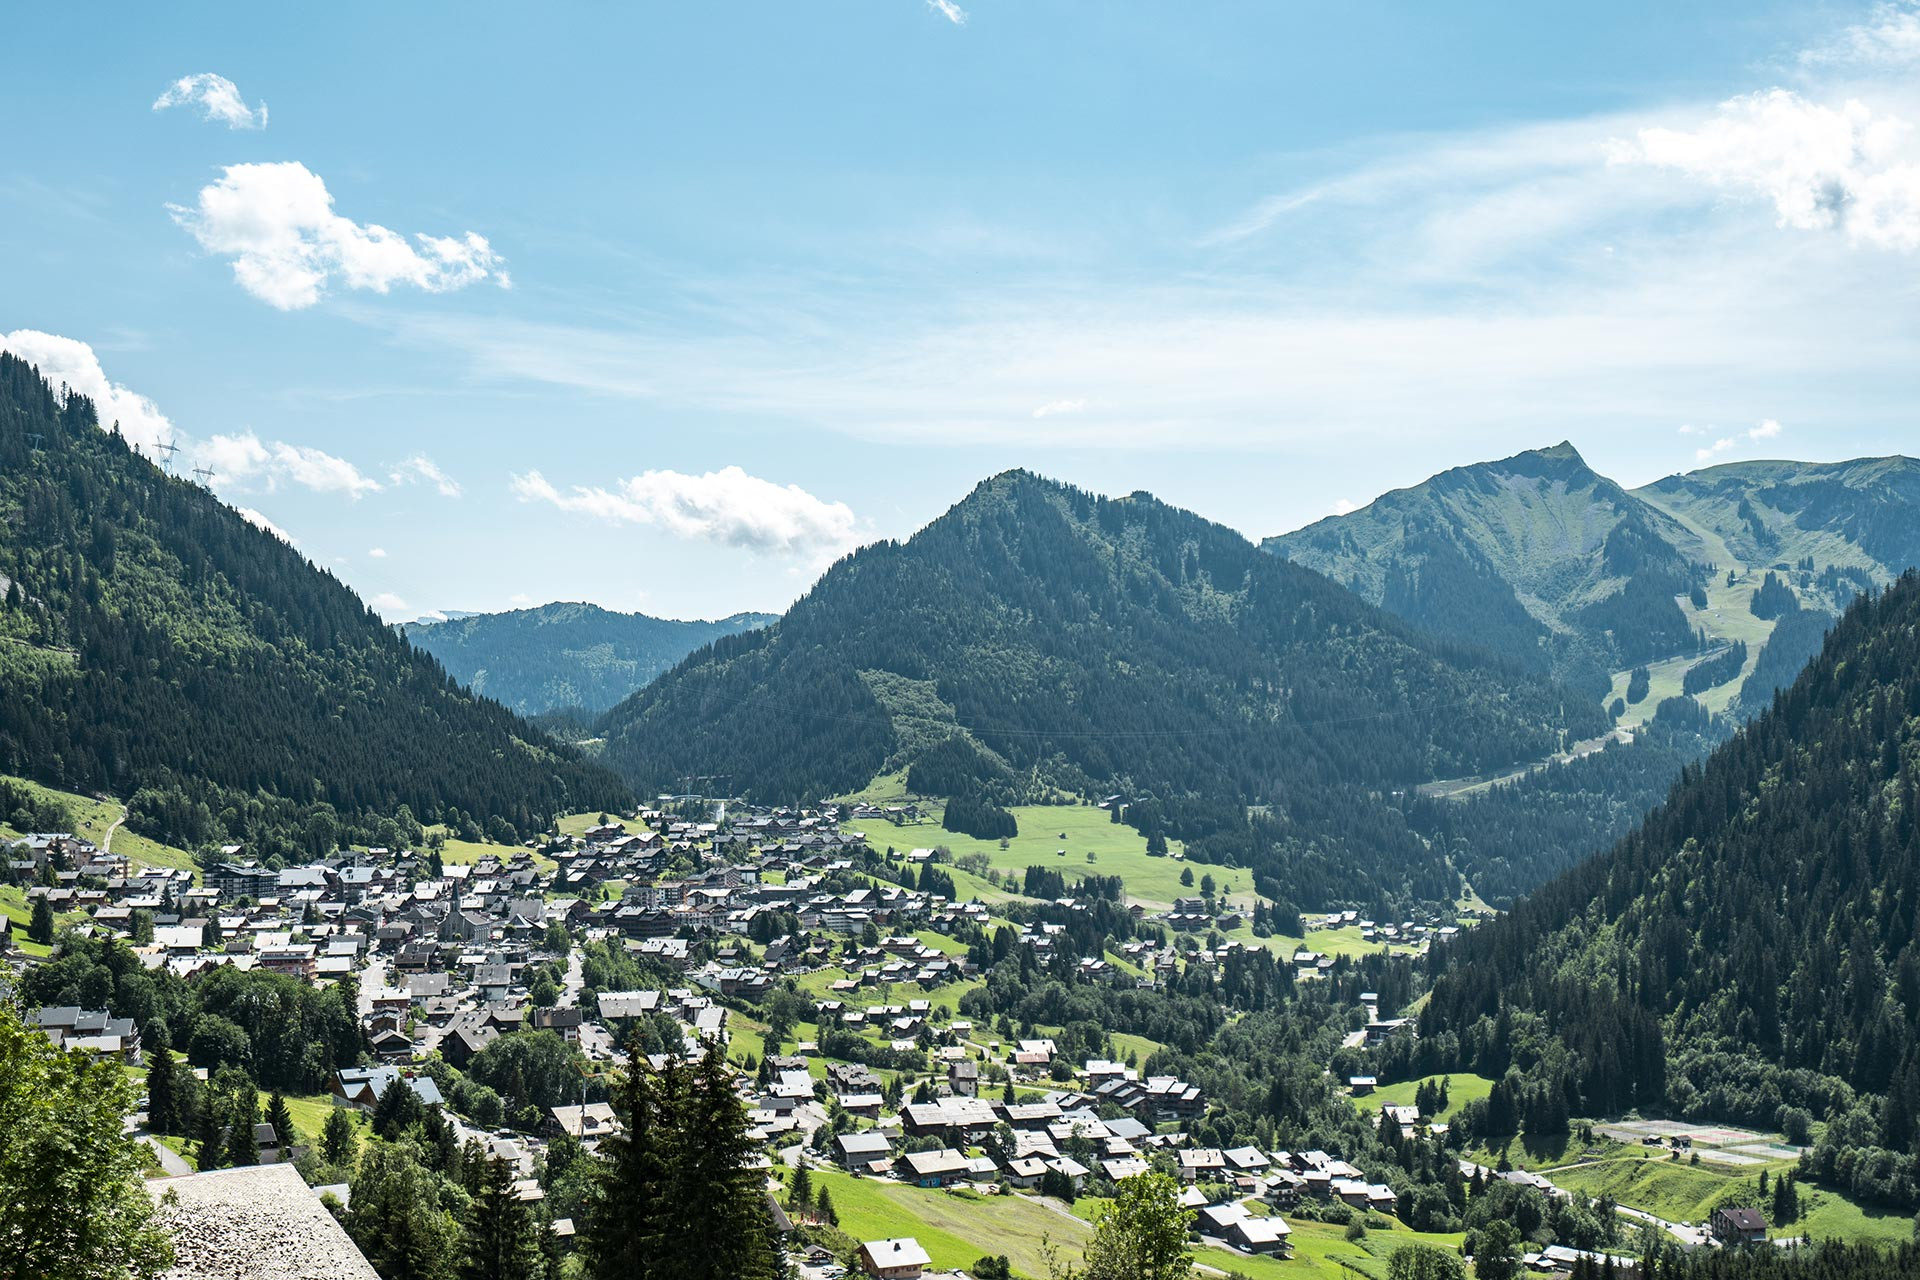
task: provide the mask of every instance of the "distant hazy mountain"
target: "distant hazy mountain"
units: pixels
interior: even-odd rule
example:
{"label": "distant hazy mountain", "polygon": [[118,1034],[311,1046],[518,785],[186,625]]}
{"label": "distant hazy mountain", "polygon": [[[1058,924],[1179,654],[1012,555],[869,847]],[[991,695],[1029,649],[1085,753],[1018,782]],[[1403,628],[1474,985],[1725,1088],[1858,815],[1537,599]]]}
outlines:
{"label": "distant hazy mountain", "polygon": [[412,642],[437,658],[450,674],[472,689],[529,716],[573,707],[595,716],[639,689],[703,644],[770,622],[774,615],[743,613],[716,621],[678,621],[614,612],[586,603],[556,603],[503,613],[447,614],[445,621],[418,620],[403,627]]}
{"label": "distant hazy mountain", "polygon": [[627,791],[609,775],[513,715],[450,684],[435,664],[410,649],[337,579],[197,485],[165,474],[96,422],[95,407],[83,396],[59,397],[31,366],[0,353],[0,576],[10,584],[0,596],[0,768],[72,790],[109,792],[129,799],[131,827],[185,847],[244,840],[262,854],[326,855],[348,839],[374,840],[403,806],[420,822],[472,822],[500,835],[530,835],[557,813],[619,804]]}
{"label": "distant hazy mountain", "polygon": [[1605,727],[1598,705],[1480,653],[1451,650],[1312,572],[1263,553],[1235,532],[1141,494],[1110,500],[1015,471],[994,477],[907,542],[873,544],[834,566],[785,616],[765,629],[718,641],[606,715],[604,760],[645,789],[678,787],[687,775],[725,776],[717,785],[767,799],[791,800],[849,792],[897,768],[940,779],[939,793],[1031,794],[1034,787],[1122,791],[1139,802],[1132,816],[1251,868],[1300,905],[1416,894],[1445,897],[1455,879],[1444,855],[1410,831],[1387,797],[1395,788],[1537,758],[1562,740]]}
{"label": "distant hazy mountain", "polygon": [[[1591,470],[1569,444],[1455,469],[1362,508],[1265,541],[1266,549],[1319,570],[1436,636],[1480,646],[1610,699],[1627,694],[1630,668],[1648,664],[1676,686],[1687,667],[1718,653],[1724,666],[1697,673],[1708,708],[1753,713],[1814,653],[1830,619],[1868,584],[1883,584],[1920,559],[1920,463],[1901,457],[1830,464],[1763,462],[1729,464],[1670,478],[1631,492]],[[1656,685],[1643,715],[1669,690]]]}

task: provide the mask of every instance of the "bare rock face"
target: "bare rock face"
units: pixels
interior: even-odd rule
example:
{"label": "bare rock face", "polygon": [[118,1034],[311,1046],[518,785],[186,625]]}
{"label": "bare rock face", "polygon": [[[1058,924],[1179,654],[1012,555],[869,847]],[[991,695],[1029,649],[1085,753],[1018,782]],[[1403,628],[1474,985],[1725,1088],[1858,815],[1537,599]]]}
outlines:
{"label": "bare rock face", "polygon": [[156,1200],[173,1199],[166,1211],[174,1239],[177,1259],[169,1280],[378,1280],[377,1274],[290,1164],[272,1164],[149,1181],[147,1187]]}

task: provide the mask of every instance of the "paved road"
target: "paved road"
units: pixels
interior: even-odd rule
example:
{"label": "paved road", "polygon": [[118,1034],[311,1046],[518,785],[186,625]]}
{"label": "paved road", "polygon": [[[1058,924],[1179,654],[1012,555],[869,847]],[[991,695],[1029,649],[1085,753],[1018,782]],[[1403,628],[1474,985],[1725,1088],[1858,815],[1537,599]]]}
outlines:
{"label": "paved road", "polygon": [[158,1159],[164,1175],[169,1177],[193,1174],[194,1170],[190,1164],[152,1135],[147,1133],[139,1133],[139,1140],[149,1146]]}

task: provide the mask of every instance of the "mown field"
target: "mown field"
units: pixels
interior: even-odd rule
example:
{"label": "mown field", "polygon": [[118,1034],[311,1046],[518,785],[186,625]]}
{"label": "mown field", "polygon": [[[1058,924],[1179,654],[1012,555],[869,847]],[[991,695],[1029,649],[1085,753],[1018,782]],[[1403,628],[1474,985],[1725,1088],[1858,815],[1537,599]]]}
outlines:
{"label": "mown field", "polygon": [[1464,1073],[1431,1076],[1418,1080],[1380,1086],[1370,1095],[1352,1099],[1359,1109],[1376,1113],[1386,1105],[1407,1106],[1414,1105],[1419,1085],[1444,1079],[1448,1082],[1448,1105],[1437,1115],[1423,1118],[1445,1122],[1470,1102],[1487,1097],[1494,1082],[1490,1078]]}
{"label": "mown field", "polygon": [[[1006,1255],[1017,1272],[1032,1277],[1046,1275],[1042,1243],[1050,1241],[1066,1261],[1075,1261],[1091,1236],[1090,1220],[1103,1201],[1082,1198],[1071,1206],[1027,1196],[977,1196],[970,1193],[929,1190],[817,1170],[812,1175],[815,1185],[828,1187],[842,1230],[860,1240],[913,1236],[927,1250],[936,1269],[968,1269],[983,1255]],[[1217,1248],[1195,1249],[1197,1263],[1224,1272],[1236,1271],[1256,1280],[1352,1280],[1352,1271],[1383,1280],[1390,1255],[1403,1244],[1419,1242],[1450,1250],[1460,1248],[1462,1236],[1414,1233],[1394,1223],[1390,1229],[1370,1231],[1361,1241],[1347,1241],[1344,1226],[1290,1221],[1293,1256],[1289,1259],[1257,1257]]]}

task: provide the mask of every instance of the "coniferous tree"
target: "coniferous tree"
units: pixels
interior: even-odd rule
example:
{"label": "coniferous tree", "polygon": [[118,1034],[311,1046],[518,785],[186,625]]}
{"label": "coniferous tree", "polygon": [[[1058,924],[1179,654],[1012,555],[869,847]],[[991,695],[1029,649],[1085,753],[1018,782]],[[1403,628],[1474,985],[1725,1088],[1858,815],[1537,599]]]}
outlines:
{"label": "coniferous tree", "polygon": [[467,1216],[462,1257],[459,1273],[460,1280],[534,1280],[544,1269],[534,1219],[514,1192],[512,1174],[504,1160],[496,1156],[484,1163],[479,1189],[473,1196]]}
{"label": "coniferous tree", "polygon": [[36,898],[27,933],[28,939],[43,946],[51,946],[55,936],[55,920],[50,904],[45,895]]}
{"label": "coniferous tree", "polygon": [[202,1172],[221,1168],[224,1161],[224,1137],[213,1098],[209,1097],[204,1100],[201,1110],[196,1159],[197,1168]]}
{"label": "coniferous tree", "polygon": [[270,1096],[264,1120],[273,1129],[278,1146],[280,1160],[289,1159],[296,1136],[294,1125],[284,1097],[280,1092],[274,1091]]}
{"label": "coniferous tree", "polygon": [[254,1127],[258,1119],[257,1097],[250,1086],[236,1091],[231,1097],[228,1108],[229,1116],[224,1152],[224,1163],[233,1166],[250,1166],[259,1163],[259,1151],[255,1140]]}
{"label": "coniferous tree", "polygon": [[344,1165],[352,1160],[356,1144],[353,1122],[344,1108],[336,1108],[330,1111],[322,1129],[321,1140],[321,1152],[324,1160],[331,1165]]}
{"label": "coniferous tree", "polygon": [[174,1074],[175,1065],[167,1039],[164,1023],[158,1023],[142,1038],[150,1061],[146,1079],[148,1098],[148,1129],[155,1134],[172,1134],[177,1132],[179,1123]]}

